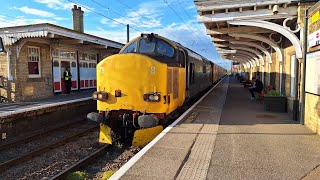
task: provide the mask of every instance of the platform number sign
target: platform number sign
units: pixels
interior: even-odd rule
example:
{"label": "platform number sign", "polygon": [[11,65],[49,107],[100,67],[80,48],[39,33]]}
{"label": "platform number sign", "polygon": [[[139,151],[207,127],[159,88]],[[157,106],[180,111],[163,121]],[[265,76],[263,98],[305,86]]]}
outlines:
{"label": "platform number sign", "polygon": [[0,52],[4,52],[5,51],[4,48],[2,38],[0,36]]}

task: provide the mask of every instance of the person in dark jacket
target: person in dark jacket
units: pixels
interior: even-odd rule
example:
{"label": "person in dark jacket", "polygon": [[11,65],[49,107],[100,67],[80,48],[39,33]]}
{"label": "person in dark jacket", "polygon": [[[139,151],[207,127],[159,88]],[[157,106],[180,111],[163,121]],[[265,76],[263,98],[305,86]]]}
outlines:
{"label": "person in dark jacket", "polygon": [[263,89],[263,83],[258,79],[254,77],[252,78],[253,84],[253,86],[249,88],[249,90],[251,94],[252,98],[251,96],[251,100],[254,100],[255,99],[255,95],[254,92],[258,92],[260,93]]}
{"label": "person in dark jacket", "polygon": [[72,85],[72,80],[71,82],[72,75],[70,71],[70,69],[71,68],[67,67],[65,72],[64,73],[65,86],[66,90],[66,94],[70,94],[71,89]]}

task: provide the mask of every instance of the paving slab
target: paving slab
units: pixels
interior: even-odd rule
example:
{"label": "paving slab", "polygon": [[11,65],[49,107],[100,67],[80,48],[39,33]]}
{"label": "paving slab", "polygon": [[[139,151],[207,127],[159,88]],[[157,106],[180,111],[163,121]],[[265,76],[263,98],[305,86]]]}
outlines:
{"label": "paving slab", "polygon": [[[206,102],[190,111],[181,121],[181,122],[174,127],[137,161],[120,179],[183,179],[187,178],[192,179],[196,177],[206,177],[206,173],[210,163],[210,159],[217,131],[221,113],[221,106],[215,106],[214,103],[222,103],[223,99],[217,97],[220,95],[217,93],[210,93],[208,96],[209,100],[204,99]],[[223,87],[223,89],[215,91],[224,91],[225,96],[226,94],[227,87],[223,86],[219,86],[216,88]],[[187,172],[182,176],[179,172]],[[198,169],[194,170],[195,165]],[[228,84],[227,80],[223,81]],[[218,102],[214,101],[216,100],[221,100]],[[205,166],[207,168],[201,168]]]}
{"label": "paving slab", "polygon": [[250,92],[232,77],[225,79],[212,91],[192,110],[187,114],[177,126],[173,128],[148,151],[140,158],[136,164],[127,171],[120,179],[165,179],[202,180],[206,179],[211,180],[243,180],[253,179],[262,180],[289,180],[302,179],[307,180],[320,179],[320,136],[310,130],[306,127],[290,120],[287,113],[282,113],[264,112],[263,105],[260,101],[250,101]]}
{"label": "paving slab", "polygon": [[228,180],[237,179],[300,179],[313,170],[316,166],[320,164],[320,136],[314,133],[304,126],[290,120],[287,113],[279,113],[265,112],[262,104],[258,101],[251,101],[249,91],[236,81],[231,78],[227,98],[222,113],[211,161],[210,167],[207,175],[207,179],[224,179]]}

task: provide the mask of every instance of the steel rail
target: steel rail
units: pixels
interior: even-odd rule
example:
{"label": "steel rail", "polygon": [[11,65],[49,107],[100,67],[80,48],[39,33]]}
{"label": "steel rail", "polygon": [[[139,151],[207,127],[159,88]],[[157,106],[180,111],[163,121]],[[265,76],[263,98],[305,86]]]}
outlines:
{"label": "steel rail", "polygon": [[[91,163],[96,160],[96,157],[100,156],[109,150],[112,146],[113,145],[106,145],[104,146],[88,156],[77,162],[71,166],[64,170],[58,174],[48,179],[52,180],[63,179],[67,174],[75,171],[78,170],[83,167]],[[119,136],[118,138],[113,141],[117,141],[121,138]]]}
{"label": "steel rail", "polygon": [[0,165],[0,171],[3,171],[8,169],[22,162],[32,159],[32,158],[50,150],[57,147],[64,145],[64,144],[73,140],[82,135],[94,130],[98,129],[99,126],[97,125],[93,126],[90,127],[75,134],[69,136],[59,141],[57,141],[51,144],[43,146],[37,149],[30,152],[24,154],[20,156],[2,163]]}
{"label": "steel rail", "polygon": [[2,151],[11,148],[15,146],[17,146],[23,143],[30,142],[32,140],[38,139],[39,138],[44,135],[46,135],[54,131],[56,131],[66,127],[70,126],[74,124],[79,123],[82,121],[86,121],[82,119],[80,120],[78,120],[64,124],[58,127],[56,127],[43,131],[38,132],[32,135],[30,135],[26,137],[16,140],[10,142],[2,145],[0,147],[0,151]]}

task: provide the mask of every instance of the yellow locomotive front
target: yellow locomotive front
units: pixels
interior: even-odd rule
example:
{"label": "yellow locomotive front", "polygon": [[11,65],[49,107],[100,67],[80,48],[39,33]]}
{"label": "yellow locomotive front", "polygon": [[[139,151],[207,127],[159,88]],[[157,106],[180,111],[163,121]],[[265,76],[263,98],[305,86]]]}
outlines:
{"label": "yellow locomotive front", "polygon": [[165,120],[166,116],[183,104],[185,96],[185,68],[180,68],[180,64],[176,60],[175,46],[164,38],[151,34],[143,35],[130,42],[121,50],[120,54],[114,55],[106,58],[97,65],[97,91],[93,94],[93,98],[97,101],[97,108],[100,114],[98,118],[101,123],[100,142],[107,143],[112,143],[110,132],[111,130],[120,134],[123,138],[134,133],[133,144],[139,146],[146,144],[162,131],[163,127],[158,125]]}
{"label": "yellow locomotive front", "polygon": [[107,98],[97,101],[97,107],[99,111],[122,110],[126,110],[137,111],[147,113],[159,113],[166,112],[166,106],[158,106],[164,103],[163,95],[166,93],[166,78],[165,80],[167,66],[143,55],[130,53],[131,54],[121,54],[112,56],[99,63],[97,67],[97,91],[96,96],[98,100],[98,94],[103,92],[107,93]]}

